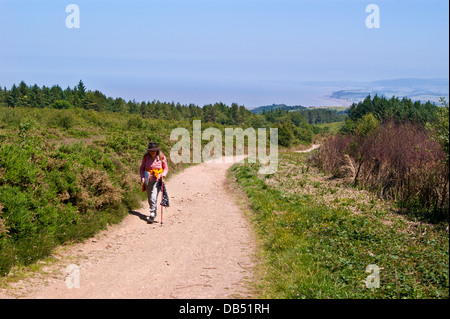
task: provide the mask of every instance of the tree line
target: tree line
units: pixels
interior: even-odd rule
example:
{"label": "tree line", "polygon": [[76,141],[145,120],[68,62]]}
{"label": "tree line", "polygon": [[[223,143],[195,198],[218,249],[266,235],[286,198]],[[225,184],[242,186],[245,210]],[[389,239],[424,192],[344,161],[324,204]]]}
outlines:
{"label": "tree line", "polygon": [[348,116],[345,124],[343,127],[341,132],[346,133],[350,133],[354,132],[358,121],[367,115],[372,114],[377,121],[393,120],[399,123],[414,123],[423,126],[427,123],[433,122],[437,113],[439,107],[435,104],[428,101],[424,103],[420,101],[413,101],[405,96],[401,99],[395,96],[389,99],[384,96],[380,97],[376,95],[372,98],[369,94],[364,100],[358,103],[353,103],[348,111]]}
{"label": "tree line", "polygon": [[241,105],[234,103],[229,106],[221,102],[200,106],[193,104],[183,104],[172,102],[163,102],[156,100],[138,102],[134,100],[127,101],[122,98],[116,98],[108,97],[98,90],[91,91],[86,88],[82,80],[76,86],[63,89],[58,85],[40,87],[36,84],[29,86],[23,81],[18,85],[14,84],[10,89],[0,87],[0,106],[7,107],[53,108],[60,109],[80,108],[102,112],[121,112],[140,115],[144,118],[150,118],[180,121],[190,121],[196,119],[221,125],[264,128],[279,127],[281,140],[280,145],[289,147],[298,143],[310,143],[314,134],[321,133],[321,129],[313,124],[329,123],[343,120],[345,116],[334,111],[317,109],[311,110],[305,108],[297,111],[284,110],[280,108],[256,114]]}

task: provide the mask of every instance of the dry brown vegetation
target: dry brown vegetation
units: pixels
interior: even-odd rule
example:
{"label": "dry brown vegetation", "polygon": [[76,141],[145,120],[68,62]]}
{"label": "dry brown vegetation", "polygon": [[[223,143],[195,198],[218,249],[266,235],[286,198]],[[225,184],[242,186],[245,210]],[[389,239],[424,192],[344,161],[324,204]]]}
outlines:
{"label": "dry brown vegetation", "polygon": [[404,208],[410,210],[421,210],[433,215],[435,219],[448,218],[449,196],[449,177],[448,164],[445,160],[446,156],[440,145],[429,138],[425,129],[417,125],[409,124],[397,124],[393,122],[387,122],[375,129],[367,136],[363,137],[355,135],[341,135],[333,136],[326,140],[317,154],[314,158],[314,163],[323,170],[334,177],[344,178],[355,185],[371,190],[383,198],[396,201]]}

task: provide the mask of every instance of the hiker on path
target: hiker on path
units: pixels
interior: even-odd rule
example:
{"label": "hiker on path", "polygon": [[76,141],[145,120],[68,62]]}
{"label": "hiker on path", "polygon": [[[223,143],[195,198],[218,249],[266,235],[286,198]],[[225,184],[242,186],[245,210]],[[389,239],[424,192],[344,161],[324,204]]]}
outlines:
{"label": "hiker on path", "polygon": [[157,197],[161,188],[161,179],[165,178],[168,172],[167,158],[162,153],[156,142],[150,142],[143,157],[140,169],[140,174],[143,191],[147,190],[148,201],[150,208],[150,213],[149,222],[153,222],[157,212]]}

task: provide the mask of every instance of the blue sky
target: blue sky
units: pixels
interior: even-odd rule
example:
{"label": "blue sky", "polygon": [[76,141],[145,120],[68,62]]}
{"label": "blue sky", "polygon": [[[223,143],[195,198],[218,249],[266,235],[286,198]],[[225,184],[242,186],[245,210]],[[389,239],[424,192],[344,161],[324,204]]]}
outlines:
{"label": "blue sky", "polygon": [[[109,96],[148,101],[155,99],[203,105],[220,101],[230,104],[236,102],[250,107],[275,103],[302,104],[314,104],[312,96],[319,93],[301,84],[308,81],[368,81],[398,78],[448,78],[449,66],[449,2],[445,0],[172,0],[72,0],[68,1],[58,0],[0,0],[0,85],[8,87],[23,80],[28,84],[74,86],[81,78],[88,89],[101,91]],[[65,24],[66,6],[72,3],[80,7],[80,29],[68,29]],[[366,6],[373,3],[380,7],[380,28],[366,28]]]}

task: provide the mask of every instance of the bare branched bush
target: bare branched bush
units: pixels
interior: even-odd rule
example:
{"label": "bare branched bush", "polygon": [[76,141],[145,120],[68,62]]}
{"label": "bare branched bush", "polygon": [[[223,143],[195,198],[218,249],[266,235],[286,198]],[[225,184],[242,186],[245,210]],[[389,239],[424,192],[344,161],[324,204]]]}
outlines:
{"label": "bare branched bush", "polygon": [[355,184],[378,192],[380,196],[398,201],[408,207],[419,207],[427,210],[447,214],[448,219],[449,177],[448,161],[446,162],[446,154],[438,143],[429,138],[426,131],[422,126],[415,124],[399,124],[388,120],[363,138],[356,136],[337,136],[329,138],[323,145],[317,155],[315,162],[321,169],[334,176],[352,178]]}
{"label": "bare branched bush", "polygon": [[341,168],[348,164],[348,159],[345,158],[346,153],[348,148],[353,139],[354,138],[350,136],[338,136],[330,136],[322,145],[316,155],[313,161],[317,166],[336,177],[344,177],[342,175],[345,170]]}

